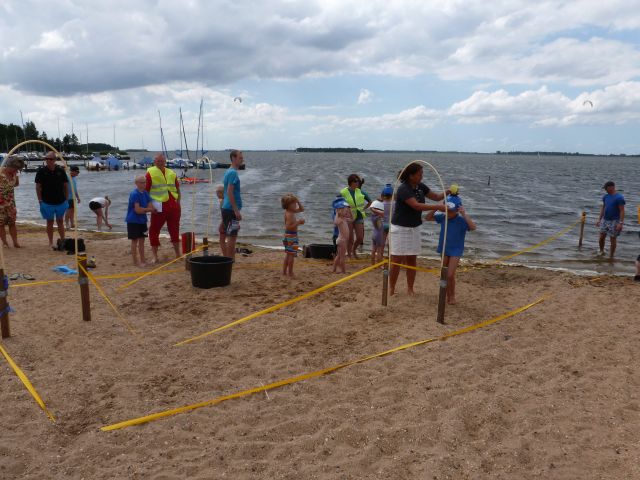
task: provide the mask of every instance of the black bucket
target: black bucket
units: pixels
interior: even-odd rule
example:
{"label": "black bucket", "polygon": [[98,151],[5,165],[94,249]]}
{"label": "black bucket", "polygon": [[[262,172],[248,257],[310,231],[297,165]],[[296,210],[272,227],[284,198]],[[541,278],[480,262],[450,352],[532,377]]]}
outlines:
{"label": "black bucket", "polygon": [[310,244],[306,246],[306,254],[309,256],[306,258],[323,259],[332,259],[335,253],[335,248],[333,244]]}
{"label": "black bucket", "polygon": [[209,288],[226,286],[230,284],[231,280],[232,267],[234,260],[228,257],[220,256],[198,256],[189,258],[192,283],[194,287],[207,289]]}

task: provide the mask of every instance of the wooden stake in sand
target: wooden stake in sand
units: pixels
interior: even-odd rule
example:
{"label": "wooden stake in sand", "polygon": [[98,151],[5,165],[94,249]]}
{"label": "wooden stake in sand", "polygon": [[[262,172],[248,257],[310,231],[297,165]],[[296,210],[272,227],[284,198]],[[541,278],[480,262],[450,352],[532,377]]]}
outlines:
{"label": "wooden stake in sand", "polygon": [[581,219],[580,234],[579,239],[578,248],[582,248],[583,241],[584,229],[586,221],[586,212],[583,211],[582,214]]}
{"label": "wooden stake in sand", "polygon": [[203,237],[203,256],[208,256],[208,239],[207,237]]}
{"label": "wooden stake in sand", "polygon": [[190,271],[191,269],[190,259],[191,257],[191,252],[193,252],[195,244],[195,237],[194,232],[186,232],[182,234],[183,248],[183,253],[187,253],[185,260],[185,270]]}
{"label": "wooden stake in sand", "polygon": [[387,306],[388,294],[388,280],[389,276],[388,263],[385,263],[383,270],[383,274],[382,295],[382,304],[383,306]]}
{"label": "wooden stake in sand", "polygon": [[91,321],[90,298],[89,285],[89,281],[86,273],[87,269],[87,255],[77,255],[78,269],[78,282],[80,286],[82,313],[83,321]]}
{"label": "wooden stake in sand", "polygon": [[0,319],[0,325],[1,335],[2,339],[10,337],[10,331],[8,302],[7,299],[8,289],[5,288],[5,276],[4,269],[0,267],[0,308],[1,312]]}
{"label": "wooden stake in sand", "polygon": [[444,320],[446,300],[447,282],[448,271],[448,267],[444,266],[441,269],[439,296],[438,305],[437,322],[443,324],[445,323]]}

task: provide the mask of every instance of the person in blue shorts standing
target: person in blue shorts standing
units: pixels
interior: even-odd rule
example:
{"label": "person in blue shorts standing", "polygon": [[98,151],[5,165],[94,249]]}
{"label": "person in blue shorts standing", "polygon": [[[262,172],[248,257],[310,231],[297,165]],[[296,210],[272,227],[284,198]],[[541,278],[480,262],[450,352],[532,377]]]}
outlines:
{"label": "person in blue shorts standing", "polygon": [[68,205],[68,178],[64,169],[56,164],[56,154],[50,150],[45,157],[45,165],[39,168],[35,176],[36,192],[40,207],[40,212],[42,216],[46,221],[46,230],[49,242],[49,247],[53,248],[53,226],[55,218],[60,239],[63,243],[65,236],[64,218]]}
{"label": "person in blue shorts standing", "polygon": [[127,226],[127,236],[131,241],[131,252],[134,265],[142,267],[146,266],[144,246],[147,229],[147,213],[151,213],[155,211],[150,194],[146,190],[146,179],[145,175],[137,175],[134,180],[136,188],[130,193],[129,198],[127,212],[125,219]]}
{"label": "person in blue shorts standing", "polygon": [[599,227],[600,236],[599,237],[599,254],[604,255],[605,242],[607,234],[610,238],[610,252],[609,259],[613,260],[617,244],[617,238],[620,234],[623,228],[625,212],[625,198],[616,190],[614,181],[607,181],[602,188],[607,192],[602,198],[602,204],[598,220],[595,227]]}
{"label": "person in blue shorts standing", "polygon": [[[446,243],[444,257],[444,265],[448,267],[447,276],[447,302],[452,305],[456,303],[455,290],[455,277],[457,268],[459,261],[463,254],[466,232],[476,230],[476,225],[466,212],[458,195],[448,195],[447,200],[448,217]],[[440,224],[441,228],[437,252],[441,254],[444,236],[445,222],[445,212],[438,212],[430,211],[425,215],[425,220],[433,220]]]}

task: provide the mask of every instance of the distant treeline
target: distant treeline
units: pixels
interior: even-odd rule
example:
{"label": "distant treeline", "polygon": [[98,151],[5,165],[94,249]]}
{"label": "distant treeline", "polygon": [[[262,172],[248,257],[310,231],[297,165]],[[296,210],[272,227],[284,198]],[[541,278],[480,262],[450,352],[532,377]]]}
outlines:
{"label": "distant treeline", "polygon": [[364,151],[363,149],[355,148],[344,148],[340,147],[336,148],[320,148],[298,147],[295,151],[299,153],[306,152],[319,153],[317,152],[328,153],[363,153]]}
{"label": "distant treeline", "polygon": [[[40,140],[48,143],[60,151],[71,153],[82,153],[98,151],[119,152],[117,148],[105,143],[98,143],[80,144],[78,138],[75,133],[69,134],[65,134],[62,139],[58,138],[48,137],[47,132],[39,132],[34,123],[28,120],[24,125],[24,130],[21,126],[11,123],[7,125],[0,123],[0,150],[9,151],[18,144],[26,140]],[[23,149],[29,151],[44,150],[35,144],[30,144]]]}
{"label": "distant treeline", "polygon": [[544,156],[619,156],[623,157],[628,156],[640,156],[640,154],[634,154],[628,155],[623,153],[619,154],[607,154],[609,155],[592,154],[576,152],[567,152],[527,151],[516,151],[502,152],[504,151],[495,151],[496,155],[520,155],[537,156],[535,155]]}

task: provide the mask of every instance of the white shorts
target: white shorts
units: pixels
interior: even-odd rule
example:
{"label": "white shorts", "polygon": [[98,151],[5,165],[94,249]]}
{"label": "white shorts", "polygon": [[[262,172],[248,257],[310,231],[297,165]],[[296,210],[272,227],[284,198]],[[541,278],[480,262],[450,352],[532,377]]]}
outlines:
{"label": "white shorts", "polygon": [[390,245],[390,254],[399,256],[412,255],[418,256],[421,251],[421,239],[420,226],[416,227],[404,227],[391,224],[390,229],[389,241]]}

